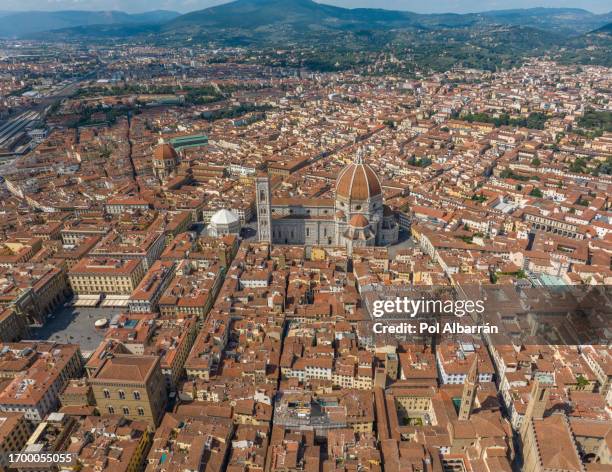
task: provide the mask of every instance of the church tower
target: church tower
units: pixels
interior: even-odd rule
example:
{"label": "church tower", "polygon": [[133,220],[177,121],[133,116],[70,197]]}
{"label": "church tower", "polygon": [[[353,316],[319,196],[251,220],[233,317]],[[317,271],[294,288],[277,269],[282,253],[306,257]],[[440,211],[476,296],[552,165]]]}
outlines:
{"label": "church tower", "polygon": [[474,354],[474,359],[464,382],[462,397],[458,417],[459,421],[465,421],[469,420],[473,409],[477,391],[478,383],[478,357]]}
{"label": "church tower", "polygon": [[521,437],[524,438],[526,433],[530,427],[532,420],[539,420],[543,419],[549,397],[550,397],[550,385],[546,383],[542,383],[537,377],[533,382],[533,385],[531,390],[529,403],[528,403],[521,427]]}
{"label": "church tower", "polygon": [[256,176],[256,197],[257,215],[258,237],[259,241],[264,242],[272,243],[271,203],[271,198],[270,179],[268,175],[263,173]]}

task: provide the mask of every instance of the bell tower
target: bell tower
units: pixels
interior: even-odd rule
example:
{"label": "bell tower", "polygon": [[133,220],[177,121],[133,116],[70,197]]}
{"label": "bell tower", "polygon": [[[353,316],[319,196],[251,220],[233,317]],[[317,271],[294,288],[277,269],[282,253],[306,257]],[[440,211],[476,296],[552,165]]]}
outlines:
{"label": "bell tower", "polygon": [[477,391],[478,383],[478,359],[477,355],[474,355],[474,359],[464,382],[462,397],[458,417],[459,421],[464,421],[469,420],[473,409]]}
{"label": "bell tower", "polygon": [[272,243],[271,205],[271,198],[270,179],[267,174],[261,173],[256,176],[256,195],[257,217],[258,237],[259,241],[264,242]]}
{"label": "bell tower", "polygon": [[524,439],[527,432],[533,420],[542,420],[546,411],[546,407],[550,396],[550,383],[537,378],[536,377],[533,381],[530,397],[521,426],[521,437]]}

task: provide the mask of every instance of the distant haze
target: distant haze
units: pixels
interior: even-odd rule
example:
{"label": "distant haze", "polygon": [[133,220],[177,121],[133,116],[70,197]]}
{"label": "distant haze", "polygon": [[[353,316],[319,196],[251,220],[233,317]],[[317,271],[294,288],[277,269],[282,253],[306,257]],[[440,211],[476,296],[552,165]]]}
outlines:
{"label": "distant haze", "polygon": [[[349,8],[363,7],[413,11],[420,13],[429,13],[452,12],[460,13],[517,8],[552,7],[560,8],[565,7],[582,8],[597,13],[606,13],[612,9],[610,0],[439,0],[435,2],[424,2],[420,0],[328,0],[319,3],[326,3]],[[0,10],[13,10],[17,11],[32,10],[118,10],[133,13],[160,9],[186,12],[205,8],[228,2],[223,0],[0,0]]]}

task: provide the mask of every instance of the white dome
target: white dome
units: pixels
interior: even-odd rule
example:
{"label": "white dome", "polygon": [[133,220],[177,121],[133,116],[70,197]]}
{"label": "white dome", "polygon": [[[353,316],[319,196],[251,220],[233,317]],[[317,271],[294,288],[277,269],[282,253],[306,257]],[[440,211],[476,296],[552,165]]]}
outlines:
{"label": "white dome", "polygon": [[211,220],[211,224],[218,225],[228,225],[240,222],[239,221],[239,217],[232,212],[226,209],[221,209],[212,216]]}

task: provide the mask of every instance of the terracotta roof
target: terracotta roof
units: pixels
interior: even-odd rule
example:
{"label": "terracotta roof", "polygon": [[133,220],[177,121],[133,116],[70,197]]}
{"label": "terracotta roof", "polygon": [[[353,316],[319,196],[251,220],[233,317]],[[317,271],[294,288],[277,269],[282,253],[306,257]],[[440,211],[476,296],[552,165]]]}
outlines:
{"label": "terracotta roof", "polygon": [[576,450],[576,445],[566,420],[564,416],[556,414],[542,420],[534,421],[534,427],[540,460],[540,462],[544,469],[551,469],[569,471],[582,471],[583,469]]}
{"label": "terracotta roof", "polygon": [[124,355],[116,355],[115,357],[108,359],[95,375],[95,380],[120,380],[134,382],[145,382],[159,360],[158,356]]}
{"label": "terracotta roof", "polygon": [[349,225],[356,228],[364,228],[368,226],[369,225],[369,221],[368,220],[364,215],[360,214],[357,214],[350,218]]}
{"label": "terracotta roof", "polygon": [[154,152],[154,159],[159,160],[177,159],[177,154],[174,148],[170,144],[166,143],[160,143],[156,148]]}
{"label": "terracotta roof", "polygon": [[382,193],[380,181],[374,171],[369,165],[362,163],[352,163],[342,170],[338,178],[336,188],[336,196],[340,196],[352,200],[366,200]]}

